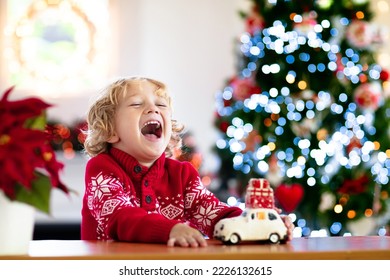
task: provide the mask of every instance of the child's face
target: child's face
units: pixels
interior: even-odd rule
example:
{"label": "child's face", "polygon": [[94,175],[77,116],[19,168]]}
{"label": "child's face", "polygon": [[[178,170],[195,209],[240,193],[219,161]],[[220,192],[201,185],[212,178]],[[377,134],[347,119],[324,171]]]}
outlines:
{"label": "child's face", "polygon": [[127,96],[123,97],[118,106],[115,117],[115,132],[109,141],[115,147],[133,156],[142,165],[149,167],[163,154],[170,140],[172,132],[171,113],[171,109],[167,99],[159,96],[155,93],[157,87],[153,84],[147,81],[137,81],[128,87]]}

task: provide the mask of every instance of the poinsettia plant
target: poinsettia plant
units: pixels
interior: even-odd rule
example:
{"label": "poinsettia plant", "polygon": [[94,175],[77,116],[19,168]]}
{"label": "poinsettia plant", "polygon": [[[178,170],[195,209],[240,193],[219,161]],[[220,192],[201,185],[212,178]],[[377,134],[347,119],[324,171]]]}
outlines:
{"label": "poinsettia plant", "polygon": [[9,100],[9,96],[15,87],[11,87],[4,92],[0,102],[0,169],[2,173],[0,177],[0,190],[12,201],[17,201],[28,204],[45,213],[50,213],[50,196],[52,188],[57,188],[67,194],[70,192],[66,185],[60,180],[59,175],[64,166],[61,162],[57,161],[55,153],[50,144],[50,136],[46,128],[46,109],[51,106],[40,99],[35,97],[26,98],[21,100],[13,101]]}

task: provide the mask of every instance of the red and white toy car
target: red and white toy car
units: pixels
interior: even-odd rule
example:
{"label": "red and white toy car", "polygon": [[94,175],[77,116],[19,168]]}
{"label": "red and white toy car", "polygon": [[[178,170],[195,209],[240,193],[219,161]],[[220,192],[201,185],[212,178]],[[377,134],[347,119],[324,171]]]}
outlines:
{"label": "red and white toy car", "polygon": [[246,203],[246,208],[242,215],[234,218],[226,218],[219,221],[214,228],[214,238],[220,240],[226,244],[237,244],[243,241],[268,241],[274,244],[279,243],[285,243],[287,240],[287,229],[279,214],[274,208],[274,202],[273,191],[270,187],[268,181],[264,179],[251,179],[248,184],[245,203]]}

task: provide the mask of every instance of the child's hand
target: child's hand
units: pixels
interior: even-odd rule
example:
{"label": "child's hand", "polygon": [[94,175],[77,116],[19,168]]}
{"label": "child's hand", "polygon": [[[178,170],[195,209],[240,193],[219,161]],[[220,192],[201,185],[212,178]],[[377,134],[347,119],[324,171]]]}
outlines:
{"label": "child's hand", "polygon": [[293,237],[293,231],[295,227],[293,223],[292,222],[290,217],[286,215],[280,215],[284,223],[287,228],[287,241],[291,241]]}
{"label": "child's hand", "polygon": [[[293,223],[292,222],[290,217],[286,215],[280,215],[280,216],[284,223],[287,228],[287,241],[291,241],[293,237],[293,231],[295,227]],[[275,207],[274,209],[280,214],[282,213],[282,210],[278,208]]]}
{"label": "child's hand", "polygon": [[172,247],[176,245],[183,247],[206,247],[207,243],[202,234],[197,230],[185,224],[181,224],[179,223],[174,226],[171,230],[167,244],[167,246]]}

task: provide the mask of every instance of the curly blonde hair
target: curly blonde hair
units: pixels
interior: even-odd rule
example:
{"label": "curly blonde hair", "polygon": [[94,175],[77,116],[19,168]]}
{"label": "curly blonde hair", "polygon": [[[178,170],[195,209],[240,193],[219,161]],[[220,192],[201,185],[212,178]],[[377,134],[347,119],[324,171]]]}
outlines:
{"label": "curly blonde hair", "polygon": [[[154,84],[157,88],[155,92],[158,96],[164,97],[168,102],[170,109],[172,110],[171,98],[164,83],[150,78],[142,77],[130,77],[120,79],[112,83],[103,90],[100,96],[91,106],[88,111],[87,118],[88,129],[84,133],[86,137],[84,144],[84,150],[91,158],[101,153],[107,152],[111,144],[107,142],[112,136],[114,132],[114,118],[118,104],[127,93],[128,90],[133,83],[146,82]],[[172,135],[169,143],[165,151],[166,156],[169,157],[173,155],[173,149],[179,145],[181,141],[180,133],[183,131],[184,127],[183,125],[172,119]]]}

